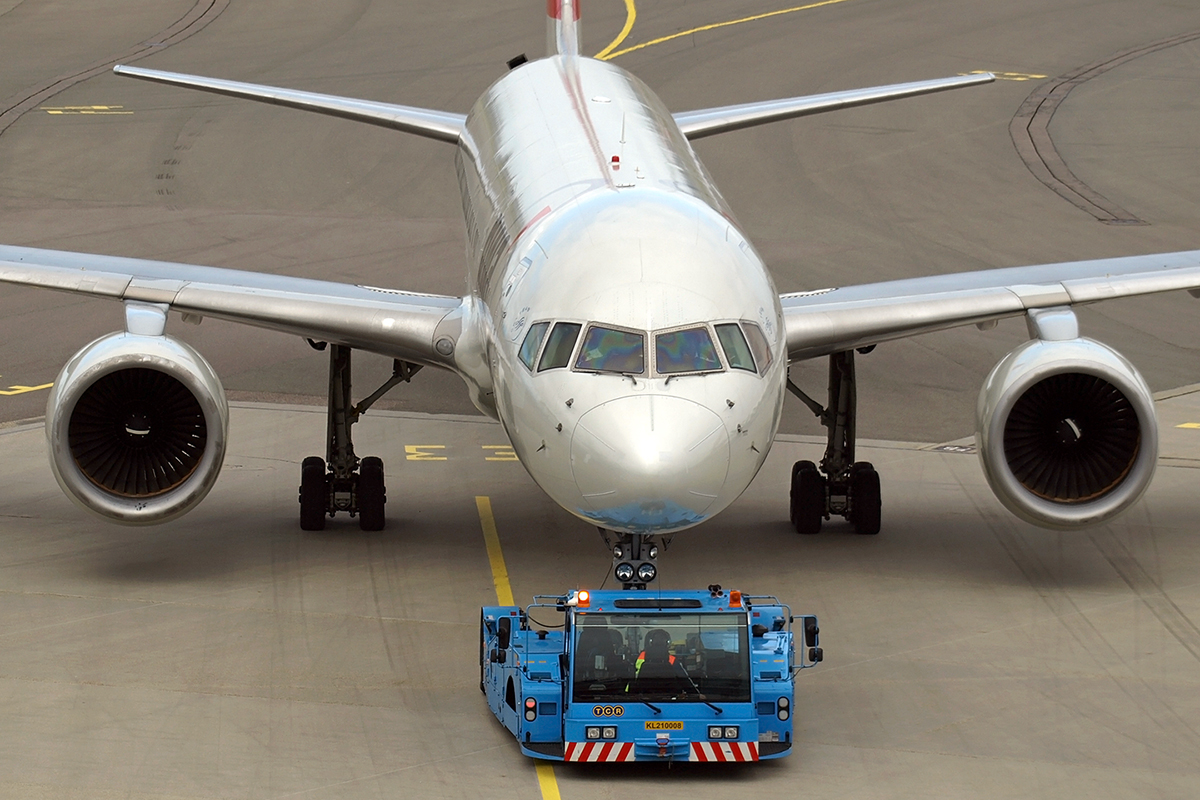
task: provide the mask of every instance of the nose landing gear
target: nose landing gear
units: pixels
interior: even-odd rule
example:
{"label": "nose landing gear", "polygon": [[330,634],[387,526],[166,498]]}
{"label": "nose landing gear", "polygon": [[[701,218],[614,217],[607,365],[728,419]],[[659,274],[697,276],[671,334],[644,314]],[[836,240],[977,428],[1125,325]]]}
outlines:
{"label": "nose landing gear", "polygon": [[[357,517],[363,531],[378,531],[384,528],[386,495],[383,464],[378,457],[357,458],[353,447],[351,429],[365,411],[399,382],[408,382],[421,366],[395,359],[391,378],[357,405],[351,406],[351,348],[332,344],[330,356],[326,459],[312,455],[302,462],[299,496],[301,529],[311,531],[324,530],[326,518],[342,511]],[[309,341],[315,349],[323,350],[327,344]]]}
{"label": "nose landing gear", "polygon": [[602,528],[598,528],[604,543],[611,549],[613,557],[612,575],[624,590],[643,590],[657,579],[658,573],[657,560],[661,549],[666,549],[671,539],[667,536],[660,541],[657,535],[643,534],[615,533],[616,539],[615,544],[610,537],[610,532]]}
{"label": "nose landing gear", "polygon": [[[828,406],[824,407],[806,395],[789,377],[786,387],[818,417],[828,433],[826,450],[819,467],[811,461],[800,461],[793,464],[790,491],[790,519],[797,532],[803,534],[814,534],[820,531],[822,521],[836,514],[845,517],[861,535],[875,535],[881,528],[881,499],[879,475],[870,462],[854,462],[856,410],[856,384],[853,351],[831,354],[828,387]],[[859,352],[869,352],[869,347]]]}

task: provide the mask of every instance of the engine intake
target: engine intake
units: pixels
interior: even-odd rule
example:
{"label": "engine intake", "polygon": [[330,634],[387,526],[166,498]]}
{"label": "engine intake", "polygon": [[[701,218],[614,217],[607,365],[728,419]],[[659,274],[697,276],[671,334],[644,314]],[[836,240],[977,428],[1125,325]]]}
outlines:
{"label": "engine intake", "polygon": [[1134,367],[1116,351],[1089,339],[1078,338],[1064,341],[1029,341],[1001,360],[986,379],[977,408],[977,444],[985,474],[998,499],[1017,516],[1043,527],[1071,529],[1102,523],[1127,508],[1141,496],[1151,480],[1157,459],[1157,423],[1150,391]]}
{"label": "engine intake", "polygon": [[229,412],[223,389],[210,365],[189,345],[169,337],[119,333],[97,339],[74,356],[61,372],[48,400],[46,429],[52,469],[65,492],[82,507],[109,520],[136,525],[162,522],[178,517],[199,503],[214,484],[224,457]]}

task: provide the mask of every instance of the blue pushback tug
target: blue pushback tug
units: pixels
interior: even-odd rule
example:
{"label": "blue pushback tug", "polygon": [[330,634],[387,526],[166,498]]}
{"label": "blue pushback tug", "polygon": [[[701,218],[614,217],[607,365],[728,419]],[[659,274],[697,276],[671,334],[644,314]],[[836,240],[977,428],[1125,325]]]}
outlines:
{"label": "blue pushback tug", "polygon": [[[705,591],[636,590],[576,591],[564,596],[537,596],[529,607],[492,606],[482,608],[480,643],[480,681],[491,711],[516,738],[526,756],[542,759],[593,762],[642,761],[756,761],[789,755],[793,743],[794,675],[822,660],[816,616],[796,616],[775,597],[746,595],[714,585]],[[793,634],[793,624],[804,637],[798,659]]]}

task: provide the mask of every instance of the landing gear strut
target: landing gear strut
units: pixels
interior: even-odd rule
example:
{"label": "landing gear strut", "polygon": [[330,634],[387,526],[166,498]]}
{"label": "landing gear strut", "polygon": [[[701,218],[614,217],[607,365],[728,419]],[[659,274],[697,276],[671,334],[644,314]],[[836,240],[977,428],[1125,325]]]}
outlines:
{"label": "landing gear strut", "polygon": [[[613,576],[625,590],[643,590],[657,579],[657,559],[661,549],[665,549],[670,543],[669,537],[662,539],[660,544],[656,535],[621,533],[611,533],[602,528],[598,528],[606,545],[611,549],[613,557]],[[615,544],[609,536],[616,536]]]}
{"label": "landing gear strut", "polygon": [[[827,447],[819,467],[811,461],[798,461],[792,468],[790,496],[790,519],[798,533],[813,534],[819,531],[823,520],[837,514],[851,522],[859,534],[873,535],[879,533],[881,522],[881,500],[879,476],[871,463],[854,461],[856,410],[856,385],[853,350],[830,355],[827,407],[823,407],[804,393],[789,377],[787,386],[820,420],[827,429]],[[869,352],[871,348],[864,348],[858,352]]]}
{"label": "landing gear strut", "polygon": [[[301,529],[306,530],[324,530],[326,518],[343,511],[357,517],[363,531],[381,531],[385,524],[384,506],[386,499],[383,464],[378,457],[358,458],[353,449],[351,427],[375,402],[400,382],[408,382],[422,366],[398,360],[394,360],[392,377],[357,405],[351,406],[351,348],[333,344],[330,348],[329,391],[326,459],[311,455],[302,462],[299,496]],[[327,343],[309,342],[315,349],[324,350]]]}

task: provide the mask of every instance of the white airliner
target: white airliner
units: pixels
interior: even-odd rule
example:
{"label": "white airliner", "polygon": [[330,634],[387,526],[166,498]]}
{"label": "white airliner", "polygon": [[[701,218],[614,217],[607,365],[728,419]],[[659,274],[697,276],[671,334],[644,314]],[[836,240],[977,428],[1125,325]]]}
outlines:
{"label": "white airliner", "polygon": [[[396,129],[455,146],[468,242],[467,292],[451,297],[172,263],[0,246],[0,281],[114,298],[125,303],[125,330],[94,340],[68,361],[49,395],[46,428],[53,474],[73,501],[107,519],[136,526],[174,519],[199,504],[216,480],[226,446],[228,410],[220,380],[196,350],[164,333],[170,310],[192,323],[211,317],[297,334],[330,354],[327,454],[304,461],[300,491],[301,527],[319,530],[338,510],[357,515],[365,530],[384,526],[384,479],[380,459],[355,457],[350,426],[381,394],[425,366],[452,370],[462,378],[476,407],[502,423],[524,468],[555,501],[576,516],[631,541],[690,528],[720,512],[746,489],[769,453],[789,387],[824,421],[830,437],[821,465],[800,461],[792,469],[791,518],[798,532],[813,533],[832,515],[846,516],[862,534],[880,529],[879,477],[870,464],[855,461],[854,351],[915,334],[1024,315],[1031,338],[1003,359],[985,380],[978,406],[978,448],[986,476],[1001,502],[1024,520],[1062,530],[1103,522],[1135,502],[1151,480],[1158,448],[1152,395],[1132,364],[1110,348],[1080,336],[1072,306],[1110,298],[1178,290],[1200,295],[1200,251],[993,270],[781,294],[690,145],[691,140],[778,120],[990,82],[992,75],[977,75],[674,113],[642,82],[619,67],[579,54],[577,0],[550,0],[549,58],[510,66],[465,115],[121,66],[120,75],[307,110]],[[357,406],[350,400],[350,354],[356,348],[395,358],[394,378]],[[829,357],[829,399],[823,408],[788,381],[789,363]]]}

